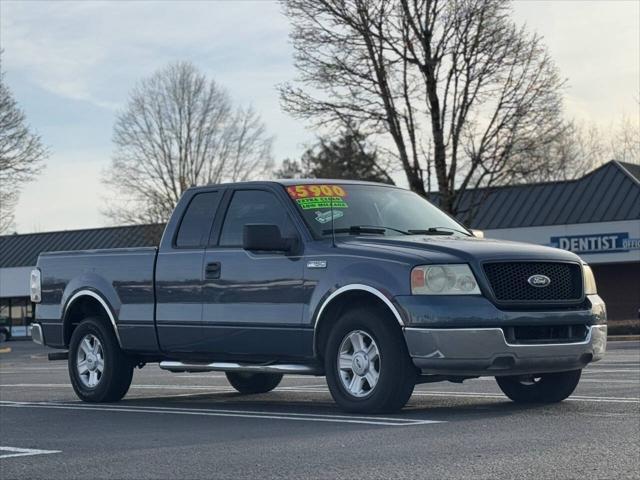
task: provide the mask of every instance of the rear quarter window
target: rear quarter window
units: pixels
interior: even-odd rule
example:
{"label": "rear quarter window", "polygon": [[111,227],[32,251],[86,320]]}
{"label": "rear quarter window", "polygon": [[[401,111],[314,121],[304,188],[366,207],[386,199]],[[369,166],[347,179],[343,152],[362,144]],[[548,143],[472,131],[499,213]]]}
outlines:
{"label": "rear quarter window", "polygon": [[189,248],[204,247],[207,243],[210,231],[220,199],[219,192],[206,192],[195,195],[189,204],[182,218],[176,238],[175,246],[179,248]]}

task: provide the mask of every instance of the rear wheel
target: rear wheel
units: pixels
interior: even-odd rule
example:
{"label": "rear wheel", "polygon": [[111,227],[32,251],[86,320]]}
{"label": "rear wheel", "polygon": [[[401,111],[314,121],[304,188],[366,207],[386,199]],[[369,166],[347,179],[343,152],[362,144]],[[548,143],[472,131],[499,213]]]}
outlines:
{"label": "rear wheel", "polygon": [[505,395],[516,403],[557,403],[567,398],[573,393],[579,382],[581,375],[581,370],[575,370],[566,372],[513,376],[495,377],[498,385]]}
{"label": "rear wheel", "polygon": [[283,378],[283,374],[265,373],[237,372],[225,372],[228,382],[240,393],[245,394],[254,394],[265,393],[270,391],[277,387]]}
{"label": "rear wheel", "polygon": [[325,354],[325,370],[330,391],[337,404],[345,411],[360,413],[392,412],[401,409],[409,399],[415,386],[416,370],[410,359],[402,333],[399,328],[377,310],[369,308],[359,308],[348,311],[340,318],[329,334]]}
{"label": "rear wheel", "polygon": [[127,392],[131,384],[134,365],[133,361],[121,350],[113,330],[98,318],[87,318],[78,325],[74,331],[70,342],[68,363],[70,379],[75,392],[80,399],[87,402],[112,402],[120,400]]}

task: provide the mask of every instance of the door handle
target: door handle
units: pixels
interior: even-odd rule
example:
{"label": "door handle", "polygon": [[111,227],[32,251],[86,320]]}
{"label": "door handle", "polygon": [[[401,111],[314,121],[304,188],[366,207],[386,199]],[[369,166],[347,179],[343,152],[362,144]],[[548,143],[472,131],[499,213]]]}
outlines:
{"label": "door handle", "polygon": [[211,262],[206,264],[205,271],[205,278],[208,279],[216,279],[220,278],[221,268],[221,263],[219,262]]}

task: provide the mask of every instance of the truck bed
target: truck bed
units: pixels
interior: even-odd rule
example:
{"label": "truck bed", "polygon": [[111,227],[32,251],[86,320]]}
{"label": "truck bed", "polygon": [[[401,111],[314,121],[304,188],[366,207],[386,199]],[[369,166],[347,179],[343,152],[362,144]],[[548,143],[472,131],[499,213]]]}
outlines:
{"label": "truck bed", "polygon": [[72,297],[82,291],[91,290],[100,293],[110,309],[118,319],[117,326],[122,346],[135,345],[139,348],[155,351],[157,346],[154,324],[154,273],[157,248],[153,247],[53,252],[40,254],[38,266],[42,273],[42,302],[36,310],[36,320],[41,323],[47,343],[53,346],[65,346],[62,313],[64,307]]}

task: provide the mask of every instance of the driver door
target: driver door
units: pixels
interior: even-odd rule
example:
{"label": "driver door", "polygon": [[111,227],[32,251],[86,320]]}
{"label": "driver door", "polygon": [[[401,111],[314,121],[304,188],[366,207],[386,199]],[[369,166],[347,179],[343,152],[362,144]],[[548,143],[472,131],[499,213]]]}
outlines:
{"label": "driver door", "polygon": [[303,261],[302,257],[279,252],[254,253],[244,250],[242,246],[243,228],[245,224],[258,223],[277,225],[284,237],[300,236],[286,208],[275,192],[267,188],[239,188],[232,192],[227,202],[225,214],[218,237],[205,251],[203,278],[203,339],[209,351],[232,357],[263,355],[266,359],[276,356],[297,356],[302,354],[301,327],[304,300]]}

